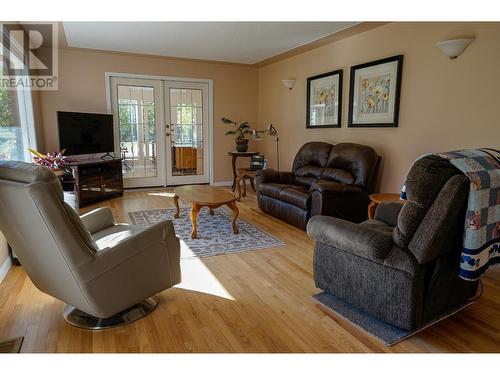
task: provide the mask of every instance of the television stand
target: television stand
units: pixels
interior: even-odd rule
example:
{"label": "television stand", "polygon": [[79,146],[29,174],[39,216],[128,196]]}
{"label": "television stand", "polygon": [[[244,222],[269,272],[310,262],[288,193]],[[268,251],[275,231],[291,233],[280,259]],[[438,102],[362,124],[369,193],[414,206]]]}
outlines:
{"label": "television stand", "polygon": [[108,157],[112,159],[116,159],[115,155],[111,155],[110,151],[109,153],[108,151],[107,153],[99,158],[102,160],[107,160],[106,158]]}
{"label": "television stand", "polygon": [[88,204],[119,196],[123,196],[123,187],[122,164],[121,159],[114,158],[103,160],[87,160],[70,163],[67,165],[72,169],[72,173],[74,178],[74,191],[76,198],[76,206],[80,208]]}

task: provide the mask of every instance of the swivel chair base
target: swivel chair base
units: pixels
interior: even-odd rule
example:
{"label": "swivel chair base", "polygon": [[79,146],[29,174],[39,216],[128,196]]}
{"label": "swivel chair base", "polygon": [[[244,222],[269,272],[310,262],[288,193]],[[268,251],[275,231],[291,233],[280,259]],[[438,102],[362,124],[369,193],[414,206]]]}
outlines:
{"label": "swivel chair base", "polygon": [[72,306],[68,305],[67,304],[63,312],[63,316],[66,322],[71,325],[79,328],[91,330],[98,330],[115,327],[127,324],[137,320],[149,314],[156,308],[158,304],[157,300],[152,297],[150,297],[130,307],[125,310],[107,318],[99,318],[88,314]]}

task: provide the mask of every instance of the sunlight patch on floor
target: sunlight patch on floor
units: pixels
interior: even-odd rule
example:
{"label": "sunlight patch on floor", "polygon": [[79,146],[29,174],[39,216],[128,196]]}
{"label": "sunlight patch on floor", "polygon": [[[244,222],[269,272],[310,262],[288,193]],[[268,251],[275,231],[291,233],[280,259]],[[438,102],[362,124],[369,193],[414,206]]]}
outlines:
{"label": "sunlight patch on floor", "polygon": [[[190,290],[202,293],[208,294],[235,301],[234,297],[230,294],[213,274],[205,265],[200,258],[189,258],[191,259],[181,260],[181,266],[182,282],[175,287],[177,288]],[[181,240],[181,255],[190,257],[194,255],[185,242]]]}
{"label": "sunlight patch on floor", "polygon": [[174,192],[150,192],[152,193],[148,193],[148,195],[153,196],[157,196],[168,197],[172,198],[174,196]]}

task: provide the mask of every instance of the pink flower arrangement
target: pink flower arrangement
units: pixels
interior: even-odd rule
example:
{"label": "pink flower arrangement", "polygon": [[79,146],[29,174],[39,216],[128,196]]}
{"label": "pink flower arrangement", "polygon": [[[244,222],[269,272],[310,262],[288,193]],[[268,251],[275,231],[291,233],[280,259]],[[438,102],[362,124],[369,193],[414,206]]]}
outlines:
{"label": "pink flower arrangement", "polygon": [[52,170],[55,171],[61,170],[65,170],[68,164],[75,161],[75,160],[64,156],[65,150],[58,152],[50,152],[44,155],[33,149],[29,148],[27,149],[34,155],[33,160],[35,164],[41,165],[47,167]]}

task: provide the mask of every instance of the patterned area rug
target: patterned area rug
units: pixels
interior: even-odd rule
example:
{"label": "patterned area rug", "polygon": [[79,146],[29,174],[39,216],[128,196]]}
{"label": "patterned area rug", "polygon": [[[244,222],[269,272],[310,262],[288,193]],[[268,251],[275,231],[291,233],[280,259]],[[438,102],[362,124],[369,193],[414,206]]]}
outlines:
{"label": "patterned area rug", "polygon": [[202,257],[275,247],[284,246],[284,242],[242,219],[238,218],[237,223],[240,234],[233,234],[231,223],[231,213],[223,208],[214,209],[214,216],[210,215],[207,207],[200,209],[197,219],[197,239],[191,239],[191,222],[189,218],[190,208],[180,208],[180,218],[174,219],[175,209],[156,209],[143,211],[129,212],[132,224],[146,227],[165,219],[173,220],[176,235],[181,239],[181,260],[196,257]]}

